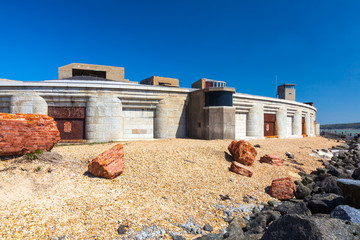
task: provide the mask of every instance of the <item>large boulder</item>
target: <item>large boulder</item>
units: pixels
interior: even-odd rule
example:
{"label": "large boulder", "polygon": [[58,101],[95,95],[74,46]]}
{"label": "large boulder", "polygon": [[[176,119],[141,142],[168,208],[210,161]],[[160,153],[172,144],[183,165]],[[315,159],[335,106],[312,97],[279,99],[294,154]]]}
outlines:
{"label": "large boulder", "polygon": [[235,161],[232,161],[232,163],[230,169],[231,171],[244,176],[250,177],[254,174],[253,173],[249,168],[242,164]]}
{"label": "large boulder", "polygon": [[269,155],[268,154],[264,155],[264,156],[260,158],[260,162],[262,162],[277,166],[283,166],[283,160],[279,157],[275,155],[271,154]]}
{"label": "large boulder", "polygon": [[306,215],[310,216],[311,215],[311,211],[308,209],[306,205],[303,201],[295,203],[295,202],[288,201],[284,201],[283,203],[278,206],[277,206],[274,208],[275,210],[280,212],[282,214],[280,215],[295,214],[302,215]]}
{"label": "large boulder", "polygon": [[342,195],[342,192],[340,188],[337,184],[337,178],[333,176],[328,176],[322,181],[317,184],[319,187],[319,191],[321,192],[330,193],[334,193],[340,195]]}
{"label": "large boulder", "polygon": [[104,152],[99,155],[89,163],[88,168],[88,172],[95,176],[110,179],[112,179],[119,175],[123,172],[124,168],[124,154],[123,145],[121,144],[117,144],[109,150],[108,150]]}
{"label": "large boulder", "polygon": [[296,198],[299,199],[303,199],[311,194],[312,190],[309,188],[303,185],[300,181],[296,180],[295,183],[297,187],[296,188],[296,192],[294,193]]}
{"label": "large boulder", "polygon": [[257,153],[256,149],[248,142],[246,141],[232,141],[230,145],[229,144],[228,149],[232,156],[234,161],[236,161],[245,165],[252,165],[255,160]]}
{"label": "large boulder", "polygon": [[310,199],[307,203],[308,208],[310,209],[313,214],[319,213],[326,214],[330,214],[331,212],[336,206],[345,204],[345,202],[343,196],[331,193],[324,193],[322,194],[316,194],[312,195]]}
{"label": "large boulder", "polygon": [[344,220],[348,220],[358,224],[360,224],[360,210],[349,206],[347,205],[339,205],[331,212],[330,216],[333,218],[341,219]]}
{"label": "large boulder", "polygon": [[14,114],[0,113],[0,156],[23,155],[27,153],[33,153],[37,150],[42,150],[49,151],[60,139],[60,134],[53,118],[46,115],[38,114]]}
{"label": "large boulder", "polygon": [[285,215],[278,220],[272,223],[261,239],[264,240],[287,240],[291,239],[322,240],[347,239],[359,239],[360,229],[359,225],[353,224],[349,224],[339,219],[316,217],[300,215]]}
{"label": "large boulder", "polygon": [[360,180],[342,179],[338,179],[337,183],[341,189],[342,189],[346,204],[356,208],[360,208]]}
{"label": "large boulder", "polygon": [[353,178],[357,180],[360,180],[360,168],[356,168],[358,169],[355,169],[352,175],[352,179]]}
{"label": "large boulder", "polygon": [[294,183],[291,178],[292,177],[285,177],[287,178],[282,178],[273,180],[270,188],[269,193],[271,196],[280,200],[288,200],[293,198],[294,197],[294,193],[296,190],[296,188]]}

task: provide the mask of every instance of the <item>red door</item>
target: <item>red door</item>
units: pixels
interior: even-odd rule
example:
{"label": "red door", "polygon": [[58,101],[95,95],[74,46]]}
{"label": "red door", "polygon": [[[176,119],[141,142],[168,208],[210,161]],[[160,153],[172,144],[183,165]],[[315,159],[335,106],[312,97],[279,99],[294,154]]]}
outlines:
{"label": "red door", "polygon": [[276,115],[274,114],[264,114],[264,136],[275,136],[275,129]]}
{"label": "red door", "polygon": [[54,118],[57,123],[57,126],[59,130],[61,139],[64,140],[78,140],[85,139],[85,107],[48,107],[48,115]]}

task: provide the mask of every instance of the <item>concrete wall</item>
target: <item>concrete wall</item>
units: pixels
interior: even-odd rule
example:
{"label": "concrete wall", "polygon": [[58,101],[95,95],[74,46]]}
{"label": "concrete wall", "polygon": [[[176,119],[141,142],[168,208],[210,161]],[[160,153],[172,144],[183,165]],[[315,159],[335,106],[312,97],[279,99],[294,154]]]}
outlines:
{"label": "concrete wall", "polygon": [[175,87],[179,87],[179,80],[174,78],[169,78],[163,77],[153,76],[151,77],[140,81],[140,84],[152,85],[157,86],[162,86]]}
{"label": "concrete wall", "polygon": [[116,67],[100,65],[87,64],[77,63],[73,63],[58,68],[58,78],[61,79],[71,78],[73,76],[72,71],[72,69],[92,70],[97,71],[105,71],[106,73],[106,79],[114,80],[115,81],[119,81],[123,82],[124,81],[129,81],[124,79],[124,68],[120,67]]}
{"label": "concrete wall", "polygon": [[154,110],[136,109],[125,109],[123,110],[124,122],[124,138],[127,139],[150,139],[154,138]]}
{"label": "concrete wall", "polygon": [[[4,81],[0,82],[0,112],[6,112],[39,113],[46,114],[48,106],[61,107],[86,107],[86,124],[85,128],[87,141],[113,141],[123,139],[143,139],[162,138],[185,137],[206,139],[217,138],[245,139],[264,138],[264,113],[277,115],[276,132],[279,138],[302,137],[302,116],[306,118],[306,135],[315,136],[316,109],[312,106],[292,101],[237,93],[233,94],[233,108],[204,107],[205,97],[204,92],[181,88],[173,88],[116,82],[77,81],[63,80],[51,80],[42,82],[34,82]],[[209,132],[208,129],[213,129],[213,133]]]}
{"label": "concrete wall", "polygon": [[123,122],[122,105],[120,100],[115,96],[111,94],[105,93],[98,93],[88,99],[86,110],[86,119],[85,124],[86,128],[86,139],[91,142],[118,141],[123,139]]}
{"label": "concrete wall", "polygon": [[217,107],[213,106],[204,108],[205,120],[205,139],[235,139],[235,108],[231,107]]}
{"label": "concrete wall", "polygon": [[154,125],[154,138],[186,138],[186,99],[182,96],[171,96],[162,100],[161,100],[157,106],[155,114]]}
{"label": "concrete wall", "polygon": [[[313,123],[316,116],[316,109],[309,105],[286,100],[279,99],[235,93],[233,99],[233,104],[236,110],[236,116],[241,116],[240,114],[246,115],[246,124],[238,117],[236,117],[236,139],[259,139],[264,138],[264,114],[276,114],[275,131],[275,136],[281,138],[302,138],[302,115],[307,119],[306,129],[308,136],[314,136],[314,131],[312,130],[311,123]],[[239,130],[246,128],[246,133],[245,135]]]}
{"label": "concrete wall", "polygon": [[38,93],[30,91],[25,91],[21,92],[17,92],[16,94],[12,95],[10,102],[10,113],[35,113],[44,114],[46,115],[48,111],[48,106],[46,102],[43,98],[38,95]]}
{"label": "concrete wall", "polygon": [[235,139],[238,139],[246,137],[246,133],[247,125],[246,126],[248,116],[247,115],[249,114],[245,113],[236,113],[235,116]]}

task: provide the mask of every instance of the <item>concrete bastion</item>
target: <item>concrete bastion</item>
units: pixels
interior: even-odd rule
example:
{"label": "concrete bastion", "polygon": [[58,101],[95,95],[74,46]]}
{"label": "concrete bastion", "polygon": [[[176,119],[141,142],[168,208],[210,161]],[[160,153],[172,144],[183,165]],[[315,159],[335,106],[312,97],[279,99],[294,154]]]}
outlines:
{"label": "concrete bastion", "polygon": [[[316,108],[310,105],[293,101],[238,93],[234,89],[221,87],[210,90],[145,85],[128,82],[102,81],[86,80],[52,80],[33,82],[11,81],[0,81],[0,113],[31,113],[46,114],[54,118],[58,126],[62,140],[80,140],[92,142],[118,141],[128,139],[177,138],[224,139],[259,139],[267,137],[290,138],[297,138],[316,135]],[[226,96],[225,105],[215,99]]]}

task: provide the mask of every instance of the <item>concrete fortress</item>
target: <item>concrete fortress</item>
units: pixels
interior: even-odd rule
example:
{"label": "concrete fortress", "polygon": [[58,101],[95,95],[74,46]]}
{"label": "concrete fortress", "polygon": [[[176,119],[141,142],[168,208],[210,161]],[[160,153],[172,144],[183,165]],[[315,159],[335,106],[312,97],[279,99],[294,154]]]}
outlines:
{"label": "concrete fortress", "polygon": [[[235,89],[227,87],[225,82],[211,80],[203,78],[193,84],[198,88],[180,88],[177,79],[157,77],[150,77],[140,84],[124,79],[124,68],[84,64],[71,64],[59,68],[59,79],[33,82],[25,81],[15,81],[0,79],[0,112],[7,113],[35,113],[46,114],[53,117],[56,121],[63,140],[96,142],[117,141],[128,139],[178,138],[221,139],[261,139],[267,137],[290,138],[300,138],[304,136],[316,136],[316,109],[310,104],[295,102],[295,90],[291,90],[291,100],[286,99],[287,94],[281,94],[285,99],[257,96],[240,93],[236,93]],[[281,85],[278,90],[289,91],[288,87],[293,85]]]}

